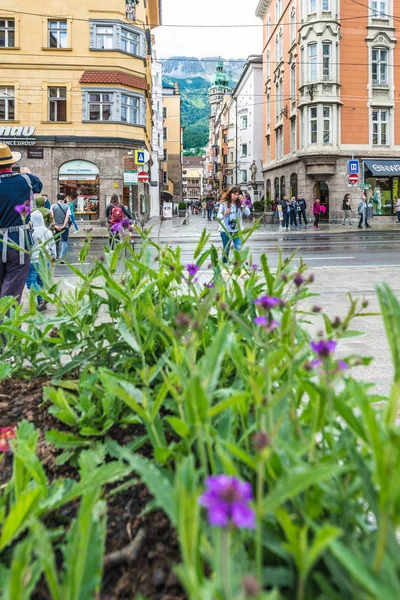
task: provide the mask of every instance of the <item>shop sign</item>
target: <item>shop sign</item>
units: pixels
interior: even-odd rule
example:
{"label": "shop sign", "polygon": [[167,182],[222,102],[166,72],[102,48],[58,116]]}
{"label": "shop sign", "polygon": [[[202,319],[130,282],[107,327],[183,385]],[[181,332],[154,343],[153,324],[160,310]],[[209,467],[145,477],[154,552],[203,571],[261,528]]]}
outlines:
{"label": "shop sign", "polygon": [[138,185],[138,172],[135,170],[125,170],[124,173],[124,185]]}
{"label": "shop sign", "polygon": [[400,160],[392,159],[393,160],[387,159],[389,160],[365,160],[364,163],[366,167],[370,170],[373,176],[380,175],[400,175]]}
{"label": "shop sign", "polygon": [[32,137],[34,135],[36,128],[35,126],[0,126],[0,142],[8,144],[10,146],[32,146],[36,144],[36,139]]}
{"label": "shop sign", "polygon": [[75,179],[79,179],[86,180],[81,178],[81,176],[85,176],[86,178],[93,179],[99,174],[99,168],[93,163],[87,161],[79,160],[73,160],[65,163],[60,167],[59,172],[60,178],[66,179],[61,176],[68,176],[73,175]]}
{"label": "shop sign", "polygon": [[42,148],[28,148],[27,151],[27,157],[31,159],[43,159],[44,157],[44,149]]}
{"label": "shop sign", "polygon": [[166,219],[172,219],[172,203],[170,202],[164,202],[163,205],[163,218]]}

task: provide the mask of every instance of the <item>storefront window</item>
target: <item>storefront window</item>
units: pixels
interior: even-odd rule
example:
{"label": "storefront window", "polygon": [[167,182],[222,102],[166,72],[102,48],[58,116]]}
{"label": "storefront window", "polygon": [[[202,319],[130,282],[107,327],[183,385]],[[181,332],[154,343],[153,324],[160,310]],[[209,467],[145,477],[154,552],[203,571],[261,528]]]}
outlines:
{"label": "storefront window", "polygon": [[99,220],[99,169],[95,164],[85,161],[74,160],[63,164],[60,168],[59,175],[59,191],[70,197],[74,200],[76,220]]}
{"label": "storefront window", "polygon": [[399,177],[373,177],[367,170],[365,180],[366,184],[370,186],[366,191],[368,197],[372,198],[374,209],[374,215],[390,215],[394,214],[393,205],[399,193]]}

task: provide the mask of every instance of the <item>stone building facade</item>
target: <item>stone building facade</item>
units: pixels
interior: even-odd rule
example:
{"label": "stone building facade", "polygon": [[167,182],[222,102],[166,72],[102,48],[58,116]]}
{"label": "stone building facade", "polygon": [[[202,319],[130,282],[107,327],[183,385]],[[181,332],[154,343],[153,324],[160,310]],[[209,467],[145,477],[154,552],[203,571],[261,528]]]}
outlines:
{"label": "stone building facade", "polygon": [[[400,75],[396,67],[400,58],[400,48],[397,43],[399,25],[393,16],[400,7],[398,0],[371,3],[368,11],[364,6],[337,0],[259,0],[256,13],[264,22],[263,64],[265,93],[263,166],[265,194],[272,199],[301,192],[310,202],[318,196],[327,209],[325,218],[336,222],[342,215],[343,195],[350,193],[355,207],[364,192],[373,200],[375,215],[388,219],[394,219],[393,205],[400,188],[400,122],[396,118],[395,91],[400,83]],[[349,186],[348,163],[351,158],[359,162],[359,185]]]}

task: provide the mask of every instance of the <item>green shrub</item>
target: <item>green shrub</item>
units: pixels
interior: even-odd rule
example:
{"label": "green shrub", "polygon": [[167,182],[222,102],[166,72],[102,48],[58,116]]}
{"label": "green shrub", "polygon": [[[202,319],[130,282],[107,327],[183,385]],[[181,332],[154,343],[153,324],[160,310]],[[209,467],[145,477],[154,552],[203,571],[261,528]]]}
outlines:
{"label": "green shrub", "polygon": [[178,207],[179,210],[186,210],[187,206],[187,205],[184,201],[180,201],[182,202],[179,202]]}
{"label": "green shrub", "polygon": [[264,206],[264,202],[260,201],[255,201],[253,204],[253,211],[256,212],[264,212],[265,208]]}

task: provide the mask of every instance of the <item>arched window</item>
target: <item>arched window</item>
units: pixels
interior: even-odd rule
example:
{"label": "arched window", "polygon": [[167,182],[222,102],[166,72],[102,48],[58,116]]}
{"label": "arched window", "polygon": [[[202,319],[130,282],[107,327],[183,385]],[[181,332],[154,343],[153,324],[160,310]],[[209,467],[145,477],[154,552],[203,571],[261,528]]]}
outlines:
{"label": "arched window", "polygon": [[285,178],[286,177],[282,176],[280,182],[280,189],[281,199],[285,194],[286,193],[285,186]]}
{"label": "arched window", "polygon": [[331,42],[325,41],[322,44],[322,73],[324,81],[329,81],[332,76],[331,70],[332,71],[331,65],[332,63],[332,46]]}
{"label": "arched window", "polygon": [[298,193],[297,184],[297,175],[296,173],[292,173],[290,177],[290,194],[291,198],[293,196],[297,197]]}
{"label": "arched window", "polygon": [[267,200],[271,200],[271,180],[269,179],[267,179],[266,184],[266,198]]}
{"label": "arched window", "polygon": [[279,189],[279,179],[277,176],[274,180],[274,198],[275,200],[279,200],[280,196],[279,195],[280,190]]}

